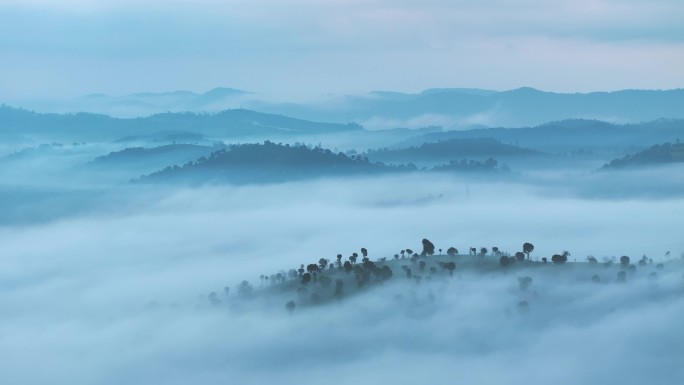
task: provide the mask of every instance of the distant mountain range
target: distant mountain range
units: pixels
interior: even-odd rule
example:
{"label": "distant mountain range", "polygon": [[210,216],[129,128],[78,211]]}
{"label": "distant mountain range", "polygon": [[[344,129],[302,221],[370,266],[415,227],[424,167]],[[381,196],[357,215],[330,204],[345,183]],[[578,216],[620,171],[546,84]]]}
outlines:
{"label": "distant mountain range", "polygon": [[532,127],[512,128],[482,128],[436,132],[432,132],[416,136],[397,144],[394,148],[404,148],[454,139],[466,139],[491,138],[501,142],[547,152],[575,151],[580,149],[592,151],[624,151],[631,147],[643,147],[668,141],[672,141],[684,136],[684,120],[678,119],[661,119],[649,122],[634,124],[615,124],[593,120],[572,119],[563,121],[551,122]]}
{"label": "distant mountain range", "polygon": [[0,109],[0,136],[17,137],[37,137],[44,140],[107,141],[157,135],[161,132],[173,131],[193,135],[202,135],[222,139],[261,138],[285,137],[295,135],[314,135],[363,130],[361,126],[354,124],[320,123],[242,109],[227,110],[216,113],[164,113],[141,118],[125,119],[87,113],[67,114],[39,113],[10,107],[3,105]]}
{"label": "distant mountain range", "polygon": [[520,88],[502,92],[474,89],[432,89],[416,94],[389,92],[375,92],[359,96],[346,96],[316,104],[289,104],[275,105],[266,103],[249,105],[257,110],[283,114],[308,119],[337,122],[355,121],[370,129],[404,127],[414,128],[431,125],[440,125],[446,128],[466,128],[479,125],[508,127],[533,126],[548,122],[569,119],[592,119],[618,123],[632,123],[655,120],[661,118],[684,118],[684,89],[664,90],[627,90],[612,92],[572,93],[551,93],[529,88]]}
{"label": "distant mountain range", "polygon": [[68,101],[21,102],[22,107],[48,112],[81,112],[98,113],[121,117],[137,117],[169,112],[216,112],[228,109],[246,108],[258,111],[295,117],[306,120],[342,123],[356,122],[369,129],[416,128],[434,125],[446,128],[470,128],[482,125],[490,127],[509,127],[536,126],[547,122],[574,119],[600,120],[615,123],[635,123],[665,118],[684,119],[684,89],[660,90],[625,90],[610,92],[570,93],[553,93],[526,87],[505,91],[459,88],[436,88],[413,94],[387,91],[377,91],[360,95],[326,96],[309,103],[275,103],[261,95],[231,88],[216,88],[203,93],[180,91],[161,93],[139,93],[121,96],[94,94]]}

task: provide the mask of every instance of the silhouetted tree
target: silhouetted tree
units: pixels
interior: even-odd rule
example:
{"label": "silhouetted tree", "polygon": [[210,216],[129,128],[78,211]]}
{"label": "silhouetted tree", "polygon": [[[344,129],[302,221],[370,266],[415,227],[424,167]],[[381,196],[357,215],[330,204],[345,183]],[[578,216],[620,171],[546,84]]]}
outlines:
{"label": "silhouetted tree", "polygon": [[421,240],[423,249],[421,253],[421,255],[425,256],[426,255],[433,255],[435,250],[435,248],[434,244],[427,239],[423,239],[422,242]]}
{"label": "silhouetted tree", "polygon": [[312,276],[310,273],[306,273],[302,275],[301,282],[304,285],[306,285],[311,282]]}
{"label": "silhouetted tree", "polygon": [[475,247],[471,247],[469,250],[469,254],[474,255],[478,254],[477,253],[477,249]]}
{"label": "silhouetted tree", "polygon": [[643,255],[643,256],[639,261],[639,266],[646,266],[648,262],[648,260],[646,256],[647,255]]}
{"label": "silhouetted tree", "polygon": [[487,254],[488,250],[487,248],[483,247],[480,250],[480,256],[484,257]]}
{"label": "silhouetted tree", "polygon": [[444,263],[441,264],[441,266],[449,271],[450,276],[453,276],[453,271],[455,270],[456,266],[455,262],[451,261]]}
{"label": "silhouetted tree", "polygon": [[242,297],[249,297],[251,296],[253,292],[253,288],[249,282],[245,280],[243,280],[238,287],[238,295]]}
{"label": "silhouetted tree", "polygon": [[310,273],[314,273],[318,271],[319,271],[319,266],[316,264],[308,264],[307,267],[307,272]]}
{"label": "silhouetted tree", "polygon": [[549,260],[545,257],[543,257],[542,260],[543,263],[547,263],[548,261]]}
{"label": "silhouetted tree", "polygon": [[318,281],[324,288],[328,288],[330,285],[332,281],[332,280],[329,276],[325,275],[321,275]]}
{"label": "silhouetted tree", "polygon": [[403,259],[406,252],[406,250],[401,250],[400,252],[402,259]]}
{"label": "silhouetted tree", "polygon": [[507,266],[512,262],[510,258],[506,256],[501,256],[499,260],[499,262],[502,267],[506,267]]}
{"label": "silhouetted tree", "polygon": [[624,271],[619,271],[617,274],[617,281],[623,283],[621,282],[626,282],[626,272]]}
{"label": "silhouetted tree", "polygon": [[410,256],[414,254],[413,250],[411,249],[407,249],[405,250],[408,255]]}
{"label": "silhouetted tree", "polygon": [[458,254],[458,250],[457,249],[453,247],[449,247],[447,250],[447,255],[452,256],[454,256]]}
{"label": "silhouetted tree", "polygon": [[337,254],[336,259],[337,257],[337,262],[338,266],[341,266],[342,254]]}
{"label": "silhouetted tree", "polygon": [[391,278],[393,275],[393,273],[389,266],[385,265],[380,269],[380,276],[383,280],[387,280]]}
{"label": "silhouetted tree", "polygon": [[344,270],[346,273],[350,273],[353,269],[353,266],[350,261],[345,261],[343,266]]}
{"label": "silhouetted tree", "polygon": [[499,248],[495,246],[493,248],[492,246],[492,251],[494,255],[499,255]]}
{"label": "silhouetted tree", "polygon": [[364,258],[368,256],[368,252],[366,248],[361,248],[361,250],[360,250],[362,254],[362,255]]}
{"label": "silhouetted tree", "polygon": [[525,254],[522,252],[516,252],[515,257],[518,261],[524,261],[525,257]]}
{"label": "silhouetted tree", "polygon": [[627,256],[622,256],[620,259],[620,261],[621,265],[626,267],[627,266],[630,264],[630,258]]}
{"label": "silhouetted tree", "polygon": [[520,289],[524,291],[525,290],[527,290],[530,285],[531,285],[533,281],[531,277],[527,276],[523,276],[525,277],[518,277],[519,285]]}
{"label": "silhouetted tree", "polygon": [[319,260],[319,265],[321,270],[324,270],[326,267],[328,263],[327,259],[321,258]]}
{"label": "silhouetted tree", "polygon": [[334,297],[338,298],[338,299],[342,297],[343,295],[343,289],[344,283],[342,279],[337,279],[335,283],[335,288]]}
{"label": "silhouetted tree", "polygon": [[558,254],[554,254],[551,259],[553,263],[560,264],[562,264],[566,262],[567,261],[567,257],[563,255]]}
{"label": "silhouetted tree", "polygon": [[286,310],[291,313],[294,311],[296,306],[294,301],[293,300],[289,300],[285,305]]}
{"label": "silhouetted tree", "polygon": [[598,263],[597,259],[593,256],[588,256],[587,259],[588,262],[593,265]]}
{"label": "silhouetted tree", "polygon": [[216,292],[211,292],[208,297],[211,304],[214,306],[220,305],[221,303],[220,299],[218,297]]}
{"label": "silhouetted tree", "polygon": [[352,256],[349,257],[349,259],[353,265],[354,263],[355,265],[358,255],[357,253],[353,253]]}
{"label": "silhouetted tree", "polygon": [[530,253],[534,250],[534,245],[530,243],[524,243],[523,246],[523,252],[527,255],[527,259],[531,258],[529,257]]}

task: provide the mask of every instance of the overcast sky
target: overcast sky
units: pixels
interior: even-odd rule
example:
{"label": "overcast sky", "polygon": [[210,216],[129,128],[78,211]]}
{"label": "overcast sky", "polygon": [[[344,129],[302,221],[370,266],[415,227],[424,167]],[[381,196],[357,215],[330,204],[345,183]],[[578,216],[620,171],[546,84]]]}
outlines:
{"label": "overcast sky", "polygon": [[433,87],[474,87],[500,90],[529,86],[549,91],[578,92],[632,88],[683,88],[684,84],[684,4],[679,0],[638,1],[634,0],[483,0],[473,1],[451,0],[193,0],[0,0],[0,101],[28,98],[75,96],[97,92],[118,95],[139,91],[206,90],[221,85],[288,99],[314,98],[326,94],[360,93],[374,90],[419,91]]}

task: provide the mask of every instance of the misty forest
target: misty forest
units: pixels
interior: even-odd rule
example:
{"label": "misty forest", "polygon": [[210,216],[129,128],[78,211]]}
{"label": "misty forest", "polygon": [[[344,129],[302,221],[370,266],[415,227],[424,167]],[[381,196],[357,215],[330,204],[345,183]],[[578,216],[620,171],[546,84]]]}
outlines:
{"label": "misty forest", "polygon": [[[184,112],[159,112],[133,117],[115,113],[128,102],[102,96],[90,112],[44,112],[7,105],[0,106],[0,367],[6,384],[371,383],[618,383],[622,384],[675,383],[684,378],[681,320],[684,315],[684,143],[684,91],[555,94],[529,89],[502,92],[453,89],[430,90],[420,94],[378,93],[368,97],[352,97],[338,108],[254,101],[251,108],[223,108],[237,90],[206,93],[204,103],[178,98],[176,107]],[[464,123],[469,115],[485,113],[494,102],[510,121],[494,126]],[[432,114],[448,115],[453,124],[409,127],[397,123]],[[394,128],[367,128],[370,119],[397,122]],[[175,95],[145,94],[146,101],[167,101]],[[602,116],[623,116],[621,123]]]}

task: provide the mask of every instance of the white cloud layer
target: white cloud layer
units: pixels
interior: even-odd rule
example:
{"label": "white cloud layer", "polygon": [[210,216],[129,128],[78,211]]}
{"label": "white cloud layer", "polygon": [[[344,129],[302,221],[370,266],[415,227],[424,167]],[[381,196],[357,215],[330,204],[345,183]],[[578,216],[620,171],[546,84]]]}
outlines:
{"label": "white cloud layer", "polygon": [[[463,382],[482,383],[575,384],[619,382],[623,384],[673,383],[683,375],[680,322],[684,309],[684,267],[680,261],[669,262],[661,271],[650,265],[630,275],[626,284],[616,283],[616,268],[587,269],[571,265],[483,274],[459,263],[456,276],[415,285],[397,275],[390,284],[338,304],[298,310],[289,317],[283,306],[288,296],[241,306],[210,307],[206,295],[248,279],[258,288],[259,276],[367,247],[372,257],[390,256],[407,246],[418,251],[421,237],[429,237],[438,248],[494,246],[514,253],[527,241],[535,243],[534,259],[567,249],[580,262],[590,253],[600,257],[627,254],[635,261],[644,253],[659,262],[669,250],[674,258],[684,249],[679,232],[684,201],[680,198],[659,201],[635,199],[607,201],[540,195],[527,187],[501,183],[478,183],[443,177],[403,177],[318,181],[280,185],[186,189],[151,193],[136,188],[117,191],[116,209],[88,209],[42,223],[0,228],[0,306],[4,311],[0,323],[0,369],[9,384],[96,384],[281,383],[444,383]],[[517,278],[528,274],[534,281],[529,291],[520,291]],[[530,313],[520,313],[516,305],[523,300],[530,302]],[[601,285],[588,280],[594,272],[601,277]],[[647,277],[653,270],[660,275],[655,283]]]}

